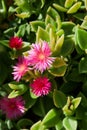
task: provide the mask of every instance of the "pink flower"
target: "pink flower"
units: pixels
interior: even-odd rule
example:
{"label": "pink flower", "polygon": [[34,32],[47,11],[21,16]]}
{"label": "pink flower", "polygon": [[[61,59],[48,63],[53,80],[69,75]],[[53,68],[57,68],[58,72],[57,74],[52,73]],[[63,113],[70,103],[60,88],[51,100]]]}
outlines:
{"label": "pink flower", "polygon": [[17,49],[17,50],[22,48],[22,42],[23,44],[22,38],[20,38],[16,36],[12,37],[11,37],[9,41],[9,44],[10,48],[14,48]]}
{"label": "pink flower", "polygon": [[33,93],[37,96],[41,96],[46,95],[50,92],[51,88],[51,83],[47,77],[40,77],[36,79],[30,84],[30,88],[31,87]]}
{"label": "pink flower", "polygon": [[19,97],[13,98],[9,98],[5,97],[0,100],[0,109],[2,110],[3,114],[6,114],[6,117],[10,119],[15,119],[21,116],[22,116],[25,111],[24,103],[25,105],[25,103],[22,97],[20,95]]}
{"label": "pink flower", "polygon": [[38,44],[36,43],[37,44],[32,44],[31,49],[30,51],[29,49],[29,55],[28,59],[32,67],[33,65],[34,69],[39,70],[41,73],[45,70],[51,67],[52,64],[54,60],[54,58],[49,56],[51,56],[51,51],[49,46],[47,42],[44,41]]}
{"label": "pink flower", "polygon": [[23,57],[19,57],[18,62],[15,67],[14,65],[13,68],[13,72],[12,73],[14,77],[14,80],[19,81],[20,80],[22,76],[24,76],[26,72],[27,72],[29,68],[28,67],[28,60],[27,59]]}

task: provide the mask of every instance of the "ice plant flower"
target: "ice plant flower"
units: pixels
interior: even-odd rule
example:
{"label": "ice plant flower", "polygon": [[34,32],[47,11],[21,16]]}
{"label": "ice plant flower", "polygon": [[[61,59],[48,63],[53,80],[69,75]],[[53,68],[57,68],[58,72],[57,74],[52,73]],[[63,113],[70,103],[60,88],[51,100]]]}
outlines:
{"label": "ice plant flower", "polygon": [[17,50],[22,48],[22,44],[23,44],[22,38],[20,38],[16,36],[12,37],[11,37],[9,41],[9,44],[10,48],[15,48]]}
{"label": "ice plant flower", "polygon": [[14,77],[13,76],[14,80],[19,81],[22,77],[22,75],[23,77],[28,70],[29,70],[28,65],[28,60],[24,57],[19,57],[18,60],[17,64],[14,66],[13,67],[13,72],[12,73]]}
{"label": "ice plant flower", "polygon": [[25,111],[25,106],[24,108],[25,102],[21,96],[20,96],[15,98],[11,98],[5,97],[0,99],[0,109],[2,110],[3,114],[6,114],[6,117],[10,119],[15,119],[23,115]]}
{"label": "ice plant flower", "polygon": [[43,72],[43,71],[50,68],[54,60],[53,56],[52,58],[51,55],[52,54],[49,46],[47,42],[43,41],[44,42],[33,44],[31,45],[31,49],[29,51],[29,55],[28,59],[32,67],[33,65],[34,69],[39,70],[42,74]]}
{"label": "ice plant flower", "polygon": [[51,83],[47,77],[39,77],[34,80],[33,81],[30,85],[32,92],[37,96],[42,96],[46,95],[50,92],[51,88]]}

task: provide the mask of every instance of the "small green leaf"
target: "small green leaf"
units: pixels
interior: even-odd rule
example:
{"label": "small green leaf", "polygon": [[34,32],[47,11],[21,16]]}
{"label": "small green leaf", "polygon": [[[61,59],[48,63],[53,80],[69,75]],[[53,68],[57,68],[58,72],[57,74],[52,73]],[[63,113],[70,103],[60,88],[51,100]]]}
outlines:
{"label": "small green leaf", "polygon": [[56,29],[56,23],[52,17],[51,17],[47,14],[45,19],[45,23],[46,25],[51,24],[52,28],[53,26],[54,32]]}
{"label": "small green leaf", "polygon": [[66,12],[67,10],[67,9],[55,3],[54,2],[53,7],[57,10],[62,12]]}
{"label": "small green leaf", "polygon": [[15,15],[20,18],[24,19],[29,17],[30,16],[29,12],[25,12],[18,14],[19,13],[15,14]]}
{"label": "small green leaf", "polygon": [[71,7],[74,1],[75,0],[66,0],[65,3],[65,8],[67,8]]}
{"label": "small green leaf", "polygon": [[39,130],[41,123],[41,121],[39,121],[37,122],[31,126],[30,130]]}
{"label": "small green leaf", "polygon": [[54,8],[50,7],[49,7],[47,11],[47,15],[48,13],[55,21],[56,19],[56,17],[60,19],[60,15],[59,14]]}
{"label": "small green leaf", "polygon": [[87,57],[82,57],[84,58],[81,58],[79,65],[79,73],[87,73]]}
{"label": "small green leaf", "polygon": [[37,96],[33,93],[31,87],[30,90],[30,95],[32,99],[35,99],[39,97]]}
{"label": "small green leaf", "polygon": [[55,126],[56,130],[62,130],[63,126],[62,120],[58,121],[58,122]]}
{"label": "small green leaf", "polygon": [[36,34],[36,41],[39,42],[39,40],[44,40],[48,42],[50,41],[49,35],[47,31],[40,27],[39,26]]}
{"label": "small green leaf", "polygon": [[11,98],[24,94],[27,90],[27,86],[24,84],[19,83],[15,82],[11,82],[13,83],[9,83],[9,87],[14,90],[9,94],[9,96],[7,97]]}
{"label": "small green leaf", "polygon": [[76,120],[73,118],[69,117],[65,117],[63,121],[63,125],[66,130],[77,130],[77,120]]}
{"label": "small green leaf", "polygon": [[25,33],[26,29],[26,24],[22,24],[24,25],[20,25],[17,33],[16,32],[16,36],[21,37],[23,37]]}
{"label": "small green leaf", "polygon": [[55,126],[60,119],[61,117],[61,110],[51,109],[46,115],[42,121],[42,124],[46,126],[47,127],[51,127]]}
{"label": "small green leaf", "polygon": [[66,104],[67,100],[67,99],[64,93],[60,91],[56,90],[55,90],[53,94],[53,100],[56,107],[61,108]]}
{"label": "small green leaf", "polygon": [[76,27],[75,32],[75,46],[77,53],[82,54],[85,52],[80,48],[78,41],[78,31],[77,33],[78,27]]}
{"label": "small green leaf", "polygon": [[40,121],[39,121],[35,123],[31,126],[30,130],[49,130],[47,129],[46,128],[43,124],[42,126],[42,122]]}
{"label": "small green leaf", "polygon": [[80,7],[82,3],[80,2],[78,2],[74,4],[67,12],[69,14],[76,13]]}
{"label": "small green leaf", "polygon": [[85,108],[87,109],[87,99],[85,95],[81,92],[77,95],[80,97],[81,97],[81,105]]}
{"label": "small green leaf", "polygon": [[65,59],[59,58],[57,57],[54,62],[52,67],[48,70],[52,75],[60,77],[60,76],[64,76],[64,75],[66,71],[67,66],[64,60]]}
{"label": "small green leaf", "polygon": [[50,40],[50,44],[49,45],[52,52],[54,51],[54,47],[56,43],[55,42],[56,38],[54,30],[50,27],[49,34]]}
{"label": "small green leaf", "polygon": [[45,23],[41,21],[32,21],[31,23],[30,21],[31,29],[32,31],[36,32],[37,31],[39,26],[43,28],[45,28]]}
{"label": "small green leaf", "polygon": [[21,129],[28,126],[32,125],[34,123],[30,120],[25,118],[24,119],[20,119],[17,123],[18,130],[19,129]]}
{"label": "small green leaf", "polygon": [[56,42],[54,50],[53,54],[54,53],[57,57],[60,53],[62,48],[62,46],[64,42],[64,33]]}
{"label": "small green leaf", "polygon": [[72,36],[73,32],[73,28],[75,27],[75,23],[69,21],[65,21],[61,23],[63,24],[61,26],[63,27],[61,27],[64,31],[65,36],[66,35],[70,35],[71,34]]}
{"label": "small green leaf", "polygon": [[21,91],[17,91],[13,90],[8,96],[8,98],[14,98],[21,95]]}
{"label": "small green leaf", "polygon": [[76,97],[78,98],[74,98],[72,101],[72,103],[74,107],[75,110],[79,105],[81,101],[81,97]]}
{"label": "small green leaf", "polygon": [[81,25],[81,29],[82,28],[87,30],[87,16],[85,16],[83,21]]}
{"label": "small green leaf", "polygon": [[44,6],[45,2],[45,0],[41,0],[41,8]]}
{"label": "small green leaf", "polygon": [[82,50],[83,50],[87,49],[87,37],[86,39],[87,35],[87,32],[85,30],[78,28],[77,29],[77,38],[79,46]]}
{"label": "small green leaf", "polygon": [[84,2],[86,10],[87,10],[87,0],[84,0]]}
{"label": "small green leaf", "polygon": [[75,42],[74,41],[72,38],[69,38],[65,39],[61,49],[60,55],[66,56],[72,53],[73,51]]}

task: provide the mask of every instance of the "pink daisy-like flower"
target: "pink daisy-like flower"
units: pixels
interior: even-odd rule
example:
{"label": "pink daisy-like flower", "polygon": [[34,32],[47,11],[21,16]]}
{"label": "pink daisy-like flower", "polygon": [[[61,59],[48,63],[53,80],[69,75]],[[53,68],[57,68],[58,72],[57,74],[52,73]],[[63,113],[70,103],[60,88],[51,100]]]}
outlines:
{"label": "pink daisy-like flower", "polygon": [[37,44],[32,44],[31,49],[30,51],[29,49],[29,54],[28,59],[32,67],[33,65],[34,69],[39,70],[41,73],[45,70],[51,67],[52,63],[53,63],[54,59],[55,58],[51,57],[51,51],[49,46],[47,42],[44,41],[38,44],[36,43]]}
{"label": "pink daisy-like flower", "polygon": [[21,96],[14,98],[3,97],[5,98],[0,99],[0,109],[2,110],[3,114],[6,114],[6,117],[10,119],[15,119],[21,116],[22,116],[25,111],[25,106],[24,108],[25,102]]}
{"label": "pink daisy-like flower", "polygon": [[47,77],[40,77],[36,79],[30,84],[30,88],[31,87],[33,93],[37,96],[41,96],[46,95],[50,92],[51,88],[51,83]]}
{"label": "pink daisy-like flower", "polygon": [[12,73],[14,77],[14,80],[19,81],[20,80],[22,76],[24,76],[26,72],[27,72],[29,68],[28,67],[28,60],[27,59],[23,57],[19,57],[18,59],[18,63],[14,66],[13,67],[13,72]]}
{"label": "pink daisy-like flower", "polygon": [[17,49],[17,50],[22,48],[22,44],[23,44],[22,38],[20,38],[16,36],[12,37],[11,37],[9,41],[9,44],[10,48],[14,48]]}

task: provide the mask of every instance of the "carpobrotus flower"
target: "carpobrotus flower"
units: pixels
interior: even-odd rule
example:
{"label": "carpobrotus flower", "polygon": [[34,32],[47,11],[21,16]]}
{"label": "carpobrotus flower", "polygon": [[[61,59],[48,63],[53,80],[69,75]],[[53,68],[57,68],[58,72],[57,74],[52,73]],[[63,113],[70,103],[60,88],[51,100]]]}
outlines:
{"label": "carpobrotus flower", "polygon": [[28,59],[32,67],[33,65],[34,69],[39,70],[41,73],[45,70],[51,67],[52,63],[53,63],[54,59],[55,58],[51,57],[51,51],[49,46],[47,42],[43,41],[44,42],[33,44],[32,44],[30,52],[29,50],[29,55]]}
{"label": "carpobrotus flower", "polygon": [[9,44],[10,48],[14,48],[17,49],[17,50],[22,48],[22,44],[23,44],[22,38],[20,38],[16,36],[12,37],[11,37],[9,41]]}
{"label": "carpobrotus flower", "polygon": [[2,110],[3,114],[6,114],[6,117],[10,119],[15,119],[21,116],[22,116],[25,111],[25,106],[24,108],[25,102],[21,96],[14,98],[3,97],[5,98],[0,99],[0,109]]}
{"label": "carpobrotus flower", "polygon": [[40,78],[36,78],[30,85],[31,88],[33,93],[37,96],[41,96],[46,95],[50,92],[51,88],[51,83],[47,77],[38,77]]}
{"label": "carpobrotus flower", "polygon": [[13,72],[12,73],[14,77],[14,80],[19,81],[20,80],[22,76],[24,76],[26,72],[27,72],[29,68],[28,67],[28,60],[27,59],[23,57],[19,57],[18,59],[18,63],[14,66],[13,67]]}

